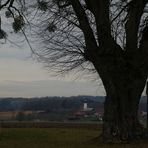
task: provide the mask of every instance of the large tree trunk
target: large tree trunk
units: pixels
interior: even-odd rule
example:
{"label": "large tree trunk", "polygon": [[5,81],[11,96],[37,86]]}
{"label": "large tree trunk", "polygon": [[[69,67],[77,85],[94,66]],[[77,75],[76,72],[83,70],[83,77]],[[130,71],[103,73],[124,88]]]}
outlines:
{"label": "large tree trunk", "polygon": [[[85,0],[86,8],[92,13],[95,27],[91,25],[85,9],[80,1],[71,0],[71,4],[79,22],[79,27],[82,31],[84,36],[86,46],[84,49],[84,53],[83,55],[86,60],[92,62],[102,81],[106,92],[106,98],[104,106],[105,111],[104,114],[103,137],[104,141],[125,141],[133,139],[143,137],[143,132],[138,120],[138,108],[141,95],[144,88],[148,73],[148,66],[147,62],[148,56],[148,28],[143,30],[143,35],[139,43],[139,34],[141,29],[140,25],[142,20],[143,11],[147,3],[147,0],[135,0],[129,2],[125,2],[127,5],[128,10],[119,11],[119,15],[116,15],[112,18],[110,9],[112,4],[109,0]],[[125,33],[126,45],[124,45],[124,37],[119,37],[124,31],[125,28]],[[124,47],[123,49],[117,44],[123,42],[122,47]],[[123,20],[118,16],[123,15]],[[124,25],[120,26],[122,20]],[[111,28],[115,28],[118,30],[115,31]],[[122,31],[117,32],[120,28]],[[124,15],[127,13],[126,17]]]}
{"label": "large tree trunk", "polygon": [[[128,64],[121,64],[118,60],[118,63],[115,59],[111,58],[109,58],[106,63],[103,59],[102,64],[96,64],[95,66],[96,70],[98,67],[98,73],[99,73],[106,91],[106,97],[104,105],[104,116],[103,131],[102,135],[104,142],[126,142],[133,139],[142,138],[145,136],[144,133],[144,129],[140,124],[138,120],[138,112],[139,102],[145,85],[146,79],[146,74],[145,76],[138,70],[134,68]],[[99,63],[101,63],[100,60]]]}
{"label": "large tree trunk", "polygon": [[[107,95],[104,106],[104,111],[105,109],[104,115],[103,134],[103,140],[107,142],[119,142],[126,141],[139,138],[141,138],[144,136],[143,130],[142,132],[143,129],[139,123],[138,118],[138,107],[141,94],[140,92],[133,92],[133,96],[124,90],[117,90],[113,96],[112,89],[110,89],[110,91]],[[141,88],[139,87],[138,89],[140,90]],[[118,86],[117,89],[120,89]],[[137,87],[135,86],[134,86],[133,87]],[[132,87],[131,89],[132,92]]]}

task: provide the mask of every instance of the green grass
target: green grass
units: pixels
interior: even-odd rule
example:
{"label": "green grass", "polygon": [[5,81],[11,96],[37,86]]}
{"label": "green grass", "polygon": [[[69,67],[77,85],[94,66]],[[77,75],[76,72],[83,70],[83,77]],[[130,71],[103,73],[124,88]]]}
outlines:
{"label": "green grass", "polygon": [[0,134],[0,148],[148,148],[148,142],[140,141],[142,142],[135,143],[133,144],[107,145],[99,143],[92,142],[92,138],[93,139],[99,135],[99,130],[92,129],[72,128],[66,128],[62,127],[64,128],[5,128],[1,129]]}

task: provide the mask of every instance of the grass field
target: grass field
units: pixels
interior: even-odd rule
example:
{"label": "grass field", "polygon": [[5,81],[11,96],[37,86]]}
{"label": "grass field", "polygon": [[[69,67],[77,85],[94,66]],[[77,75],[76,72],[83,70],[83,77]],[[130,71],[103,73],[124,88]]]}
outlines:
{"label": "grass field", "polygon": [[99,135],[99,130],[97,129],[77,128],[66,128],[62,127],[64,128],[4,128],[0,130],[0,148],[148,148],[148,142],[143,141],[132,144],[127,144],[117,145],[107,145],[99,143],[93,142],[92,138],[93,139]]}

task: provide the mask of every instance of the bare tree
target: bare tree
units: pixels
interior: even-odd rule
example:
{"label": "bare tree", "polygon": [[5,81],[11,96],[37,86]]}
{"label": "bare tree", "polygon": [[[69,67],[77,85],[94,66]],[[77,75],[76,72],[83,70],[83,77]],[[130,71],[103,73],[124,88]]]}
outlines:
{"label": "bare tree", "polygon": [[[146,82],[148,74],[148,23],[147,25],[148,11],[147,6],[148,0],[46,0],[40,0],[29,3],[18,0],[19,4],[21,7],[18,12],[22,12],[18,15],[22,25],[20,27],[24,26],[24,16],[31,16],[32,20],[28,19],[33,32],[39,35],[40,39],[37,44],[44,43],[41,49],[34,51],[33,52],[37,54],[42,62],[46,64],[49,68],[53,68],[58,73],[68,72],[78,68],[96,71],[95,72],[100,76],[106,91],[106,97],[104,107],[103,131],[102,136],[105,142],[125,141],[145,137],[146,133],[144,129],[140,124],[138,120],[138,109],[140,98]],[[12,4],[8,6],[8,4],[14,0],[9,0],[7,4],[9,9],[13,8],[17,13],[17,9]],[[13,28],[18,31],[16,28]]]}

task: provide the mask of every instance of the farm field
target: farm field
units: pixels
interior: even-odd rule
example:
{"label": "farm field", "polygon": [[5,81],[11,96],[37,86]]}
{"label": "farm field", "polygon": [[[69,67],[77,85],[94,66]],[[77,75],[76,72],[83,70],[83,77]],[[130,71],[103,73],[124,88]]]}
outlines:
{"label": "farm field", "polygon": [[60,127],[56,128],[1,128],[0,131],[0,147],[3,148],[148,148],[148,142],[144,141],[139,142],[131,144],[123,144],[109,145],[103,144],[99,142],[94,142],[94,140],[92,140],[98,136],[99,136],[100,132],[101,129],[96,128],[87,128],[75,127],[77,128],[69,127]]}

